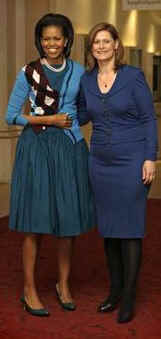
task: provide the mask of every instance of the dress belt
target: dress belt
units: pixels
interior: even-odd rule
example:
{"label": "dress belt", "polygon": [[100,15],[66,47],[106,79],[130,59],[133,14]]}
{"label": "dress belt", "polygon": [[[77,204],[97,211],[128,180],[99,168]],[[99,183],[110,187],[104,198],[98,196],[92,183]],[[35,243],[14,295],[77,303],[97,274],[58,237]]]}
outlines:
{"label": "dress belt", "polygon": [[45,132],[48,128],[55,127],[51,125],[47,125],[33,124],[35,125],[30,125],[32,129],[35,133],[35,134],[39,134],[41,132]]}

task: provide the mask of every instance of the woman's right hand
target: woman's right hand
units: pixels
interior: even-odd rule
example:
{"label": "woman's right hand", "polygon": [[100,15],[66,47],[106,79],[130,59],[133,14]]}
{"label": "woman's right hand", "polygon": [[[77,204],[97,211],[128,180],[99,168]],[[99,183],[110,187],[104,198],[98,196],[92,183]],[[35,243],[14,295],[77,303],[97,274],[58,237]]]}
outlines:
{"label": "woman's right hand", "polygon": [[46,116],[46,124],[51,125],[53,125],[60,128],[70,128],[72,125],[72,120],[69,116],[68,114],[64,113],[57,113],[57,114]]}

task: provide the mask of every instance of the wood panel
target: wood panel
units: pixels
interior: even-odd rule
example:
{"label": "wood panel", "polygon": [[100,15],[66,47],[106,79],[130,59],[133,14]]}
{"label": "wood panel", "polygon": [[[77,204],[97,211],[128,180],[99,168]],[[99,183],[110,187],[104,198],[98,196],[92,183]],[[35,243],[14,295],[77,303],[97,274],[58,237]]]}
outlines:
{"label": "wood panel", "polygon": [[28,62],[38,57],[38,53],[35,47],[34,36],[34,34],[35,26],[37,22],[43,15],[47,14],[50,10],[49,4],[49,0],[42,0],[36,1],[30,0],[26,0],[26,61]]}
{"label": "wood panel", "polygon": [[6,0],[1,0],[0,5],[0,39],[1,43],[0,54],[0,82],[1,86],[0,97],[0,128],[5,125],[3,117],[4,117],[4,113],[6,108],[7,100],[8,89],[7,76],[7,5]]}

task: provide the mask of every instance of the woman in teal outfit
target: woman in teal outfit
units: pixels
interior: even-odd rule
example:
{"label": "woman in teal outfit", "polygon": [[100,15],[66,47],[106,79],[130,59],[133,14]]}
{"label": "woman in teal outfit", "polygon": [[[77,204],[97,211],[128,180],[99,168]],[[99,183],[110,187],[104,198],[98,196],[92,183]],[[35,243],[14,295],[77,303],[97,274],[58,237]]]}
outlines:
{"label": "woman in teal outfit", "polygon": [[[23,254],[24,276],[24,294],[21,300],[26,310],[33,315],[42,316],[48,316],[49,312],[44,307],[38,296],[34,276],[38,249],[42,234],[50,234],[55,235],[59,238],[58,255],[59,278],[55,288],[61,306],[67,310],[75,310],[76,306],[72,298],[69,286],[69,278],[71,267],[71,261],[75,237],[84,232],[88,231],[94,224],[94,215],[92,197],[88,176],[88,150],[80,129],[77,119],[77,98],[79,91],[80,79],[84,71],[82,66],[68,58],[73,41],[73,28],[69,19],[61,14],[47,14],[38,21],[35,30],[35,42],[41,58],[26,65],[19,73],[10,97],[6,117],[8,124],[15,124],[25,126],[18,141],[12,179],[9,228],[15,231],[24,232]],[[22,107],[28,98],[31,105],[31,112],[27,114],[22,113]]]}

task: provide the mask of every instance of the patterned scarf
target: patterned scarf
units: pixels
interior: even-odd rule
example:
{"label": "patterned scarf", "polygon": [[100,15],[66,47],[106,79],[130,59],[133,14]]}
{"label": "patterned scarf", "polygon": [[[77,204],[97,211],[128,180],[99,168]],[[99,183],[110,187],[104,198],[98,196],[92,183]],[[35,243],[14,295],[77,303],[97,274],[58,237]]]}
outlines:
{"label": "patterned scarf", "polygon": [[36,115],[49,115],[57,113],[58,110],[59,94],[57,90],[51,88],[47,78],[45,77],[43,69],[41,64],[41,60],[39,59],[37,60],[32,62],[25,66],[25,74],[27,78],[29,84],[30,84],[35,95],[35,103],[37,107],[34,111]]}

